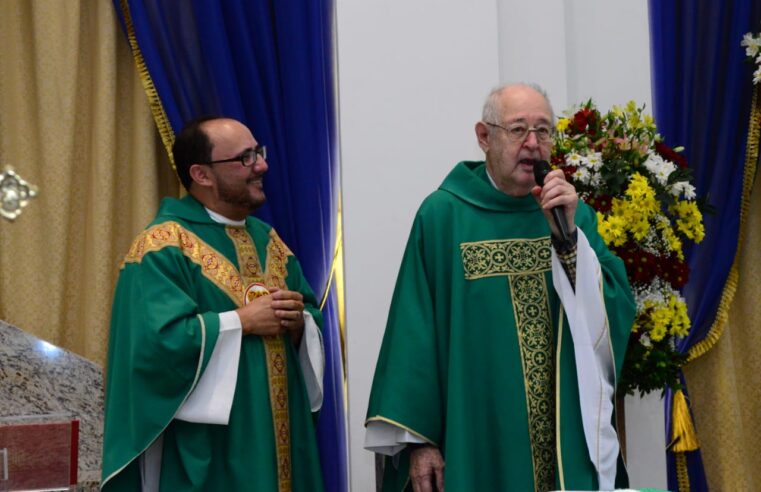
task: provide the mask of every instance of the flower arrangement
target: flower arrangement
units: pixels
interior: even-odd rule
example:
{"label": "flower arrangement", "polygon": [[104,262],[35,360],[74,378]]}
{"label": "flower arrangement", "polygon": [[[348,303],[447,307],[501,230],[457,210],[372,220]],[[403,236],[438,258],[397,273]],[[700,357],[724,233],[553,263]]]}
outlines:
{"label": "flower arrangement", "polygon": [[689,270],[684,258],[683,247],[685,241],[700,242],[704,235],[702,217],[685,157],[662,142],[652,118],[632,101],[622,108],[615,106],[605,114],[600,113],[591,100],[571,110],[557,122],[557,131],[552,160],[554,166],[563,169],[568,180],[574,184],[581,198],[597,211],[599,232],[609,248],[623,260],[636,301],[637,311],[619,385],[621,393],[633,393],[637,389],[642,394],[668,386],[679,389],[678,372],[688,357],[676,351],[676,339],[688,335],[690,327],[686,304],[679,291],[688,280]]}
{"label": "flower arrangement", "polygon": [[761,80],[761,33],[755,36],[749,32],[744,35],[741,45],[746,48],[746,55],[750,62],[754,62],[757,66],[753,74],[753,83],[758,84]]}

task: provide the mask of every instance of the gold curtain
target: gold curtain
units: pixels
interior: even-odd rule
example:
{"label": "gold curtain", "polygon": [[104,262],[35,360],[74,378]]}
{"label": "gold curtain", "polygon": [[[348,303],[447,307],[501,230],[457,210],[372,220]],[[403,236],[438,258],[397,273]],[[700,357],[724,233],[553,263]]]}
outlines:
{"label": "gold curtain", "polygon": [[127,43],[120,29],[111,0],[3,0],[0,4],[0,169],[11,164],[19,176],[38,187],[38,194],[14,222],[0,218],[0,319],[101,364],[105,362],[111,300],[120,262],[134,236],[150,221],[162,195],[176,195],[178,186],[159,140],[148,104]]}
{"label": "gold curtain", "polygon": [[751,195],[744,237],[738,260],[739,280],[736,293],[728,313],[727,325],[715,346],[707,353],[687,365],[685,370],[708,482],[709,490],[756,490],[761,480],[761,453],[756,452],[761,431],[761,361],[756,352],[761,345],[761,255],[758,246],[761,242],[761,197],[757,187]]}

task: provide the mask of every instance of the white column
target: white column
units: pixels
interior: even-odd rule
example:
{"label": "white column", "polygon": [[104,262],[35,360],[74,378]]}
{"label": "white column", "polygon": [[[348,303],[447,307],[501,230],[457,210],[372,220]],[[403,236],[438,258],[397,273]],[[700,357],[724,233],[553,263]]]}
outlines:
{"label": "white column", "polygon": [[497,29],[496,3],[492,0],[448,1],[424,0],[387,1],[373,0],[360,1],[338,0],[337,5],[338,69],[346,282],[351,490],[374,491],[374,456],[362,448],[368,395],[398,268],[415,211],[424,197],[436,188],[458,160],[483,158],[472,127],[480,118],[482,102],[493,85],[498,84]]}
{"label": "white column", "polygon": [[636,396],[626,396],[625,403],[626,437],[627,455],[627,466],[631,488],[651,488],[667,490],[666,454],[665,449],[666,445],[663,401],[661,397],[661,393],[656,391],[642,397]]}
{"label": "white column", "polygon": [[575,0],[571,2],[560,0],[535,0],[531,2],[520,0],[498,0],[500,27],[499,33],[500,77],[503,82],[528,81],[539,83],[547,90],[556,112],[593,97],[602,111],[614,104],[623,104],[631,99],[651,106],[648,9],[646,1],[614,2],[603,0]]}

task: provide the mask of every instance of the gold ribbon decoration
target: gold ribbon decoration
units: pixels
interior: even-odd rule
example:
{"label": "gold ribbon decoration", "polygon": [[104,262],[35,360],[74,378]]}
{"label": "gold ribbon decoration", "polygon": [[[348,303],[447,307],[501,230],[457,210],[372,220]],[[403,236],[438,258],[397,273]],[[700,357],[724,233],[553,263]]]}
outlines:
{"label": "gold ribbon decoration", "polygon": [[671,435],[672,439],[671,450],[675,453],[682,453],[692,451],[699,449],[699,444],[687,401],[682,390],[677,390],[674,395],[672,413],[672,430]]}
{"label": "gold ribbon decoration", "polygon": [[687,462],[686,453],[699,449],[699,444],[687,400],[682,390],[677,390],[674,394],[672,406],[672,425],[670,450],[674,453],[675,459],[676,473],[679,492],[689,492],[690,488],[689,475],[687,467]]}

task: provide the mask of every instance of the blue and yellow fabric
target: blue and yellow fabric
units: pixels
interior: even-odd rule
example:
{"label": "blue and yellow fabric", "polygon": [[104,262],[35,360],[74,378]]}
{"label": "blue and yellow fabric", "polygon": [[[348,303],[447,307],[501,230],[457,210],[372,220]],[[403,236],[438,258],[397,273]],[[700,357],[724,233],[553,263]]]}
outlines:
{"label": "blue and yellow fabric", "polygon": [[205,114],[217,114],[239,119],[249,127],[259,142],[267,145],[269,170],[265,183],[268,201],[255,215],[273,225],[300,261],[306,278],[322,301],[325,324],[323,331],[326,354],[325,395],[317,426],[326,490],[347,491],[345,410],[343,363],[334,283],[330,282],[336,249],[337,199],[338,194],[336,134],[332,44],[333,2],[329,0],[299,0],[291,2],[274,2],[258,0],[234,0],[223,2],[192,0],[180,3],[166,0],[114,0],[114,6],[130,45],[164,145],[170,151],[175,133],[190,119]]}
{"label": "blue and yellow fabric", "polygon": [[[761,112],[758,95],[752,85],[752,66],[743,62],[745,54],[740,44],[745,32],[757,32],[761,21],[761,0],[739,0],[732,2],[660,2],[651,0],[649,4],[655,118],[667,144],[685,147],[685,154],[693,170],[698,194],[706,197],[717,213],[704,216],[706,232],[704,242],[685,251],[692,275],[683,293],[687,301],[693,326],[689,335],[680,341],[678,348],[693,360],[709,351],[721,336],[737,283],[736,253],[742,234],[758,157],[759,119]],[[667,442],[671,443],[668,453],[668,483],[670,491],[706,491],[707,487],[697,436],[692,421],[686,382],[682,376],[683,390],[667,390],[665,400]]]}

